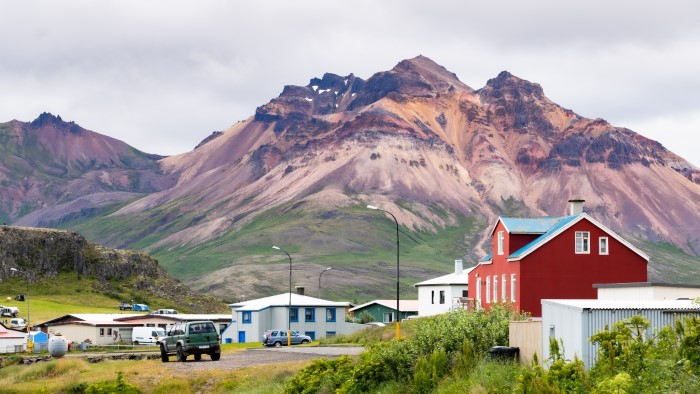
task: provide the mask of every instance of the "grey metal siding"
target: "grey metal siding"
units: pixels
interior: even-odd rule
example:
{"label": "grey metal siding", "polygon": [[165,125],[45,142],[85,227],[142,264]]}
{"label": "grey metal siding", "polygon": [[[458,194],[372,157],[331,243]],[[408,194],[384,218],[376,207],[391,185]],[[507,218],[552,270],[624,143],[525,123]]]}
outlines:
{"label": "grey metal siding", "polygon": [[691,316],[692,315],[698,316],[699,314],[695,312],[670,312],[660,309],[585,309],[582,311],[583,317],[583,334],[584,344],[583,359],[588,369],[595,364],[597,358],[598,346],[591,343],[589,339],[593,335],[603,330],[607,327],[611,329],[616,322],[621,320],[628,319],[636,315],[642,315],[650,321],[650,325],[645,334],[647,338],[651,338],[657,331],[663,327],[674,323],[677,317]]}

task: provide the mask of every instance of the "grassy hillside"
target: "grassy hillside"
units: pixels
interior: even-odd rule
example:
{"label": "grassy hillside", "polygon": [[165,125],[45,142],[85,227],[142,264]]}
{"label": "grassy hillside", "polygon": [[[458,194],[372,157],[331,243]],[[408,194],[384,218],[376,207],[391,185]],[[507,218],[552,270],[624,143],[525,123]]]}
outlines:
{"label": "grassy hillside", "polygon": [[[0,296],[2,305],[19,307],[20,312],[19,317],[27,318],[27,310],[29,306],[31,324],[38,324],[48,320],[68,314],[83,313],[132,313],[128,311],[120,311],[117,306],[122,299],[131,300],[133,296],[135,301],[149,303],[149,306],[159,308],[171,308],[175,307],[172,302],[148,297],[135,290],[121,293],[111,292],[101,292],[93,288],[97,285],[97,280],[84,278],[74,275],[64,273],[53,279],[30,283],[27,291],[26,281],[22,278],[8,278],[2,283]],[[29,294],[29,301],[21,302],[13,300],[17,294]]]}
{"label": "grassy hillside", "polygon": [[[199,291],[228,301],[265,296],[287,291],[289,263],[287,256],[270,248],[275,244],[290,253],[293,261],[293,286],[305,286],[307,295],[318,296],[318,276],[327,266],[334,268],[323,276],[323,298],[364,302],[374,298],[395,298],[396,264],[396,233],[394,221],[381,212],[369,210],[359,205],[332,210],[317,208],[302,201],[266,211],[243,225],[244,217],[237,218],[230,230],[218,237],[200,244],[183,243],[178,245],[150,249],[150,253],[174,276]],[[400,227],[401,297],[409,299],[418,297],[413,285],[420,281],[451,272],[454,259],[466,256],[464,267],[473,266],[480,255],[477,248],[479,236],[490,224],[477,216],[466,217],[440,207],[431,207],[432,211],[451,225],[444,228],[436,224],[437,233]],[[176,206],[163,206],[148,215],[86,218],[65,224],[94,240],[127,243],[114,246],[145,249],[166,235],[195,223],[198,216],[193,213],[178,215]],[[673,245],[653,243],[645,240],[629,239],[633,243],[651,256],[650,280],[686,283],[700,283],[700,258],[685,253]],[[402,204],[402,208],[410,209],[410,204]]]}
{"label": "grassy hillside", "polygon": [[[272,249],[272,245],[279,245],[293,256],[293,286],[305,286],[309,295],[316,296],[318,291],[318,276],[328,265],[334,269],[323,276],[323,298],[365,301],[377,298],[391,298],[395,296],[396,239],[395,222],[381,213],[358,205],[335,210],[322,209],[295,202],[264,212],[242,226],[234,226],[219,237],[198,245],[186,244],[151,249],[150,253],[174,276],[196,289],[229,301],[237,300],[244,294],[247,298],[270,295],[287,290],[289,262],[286,255]],[[435,213],[454,225],[439,228],[438,233],[400,227],[400,257],[402,297],[417,298],[414,283],[451,272],[454,260],[474,249],[478,235],[486,224],[475,217],[465,217],[435,206]],[[187,213],[159,228],[158,223],[165,223],[165,217],[175,215],[164,206],[155,215],[87,218],[63,225],[84,234],[87,238],[101,242],[116,242],[114,246],[144,249],[172,231],[187,227],[192,220]],[[119,244],[114,234],[120,234],[120,240],[133,240],[128,245]]]}

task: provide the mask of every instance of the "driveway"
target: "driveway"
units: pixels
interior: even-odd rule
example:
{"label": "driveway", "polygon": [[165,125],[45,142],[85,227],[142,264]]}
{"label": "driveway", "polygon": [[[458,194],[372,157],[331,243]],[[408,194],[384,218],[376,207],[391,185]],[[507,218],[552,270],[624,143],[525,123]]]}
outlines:
{"label": "driveway", "polygon": [[253,366],[282,363],[311,360],[321,358],[334,358],[343,355],[347,355],[356,356],[363,352],[365,348],[359,347],[311,347],[303,346],[299,347],[290,347],[270,348],[248,349],[236,353],[222,354],[220,361],[212,361],[207,355],[203,355],[201,361],[195,362],[191,355],[185,363],[177,362],[174,356],[170,357],[171,362],[165,363],[161,363],[163,367],[174,371],[183,372],[195,369],[196,370],[216,369],[217,370],[231,370]]}

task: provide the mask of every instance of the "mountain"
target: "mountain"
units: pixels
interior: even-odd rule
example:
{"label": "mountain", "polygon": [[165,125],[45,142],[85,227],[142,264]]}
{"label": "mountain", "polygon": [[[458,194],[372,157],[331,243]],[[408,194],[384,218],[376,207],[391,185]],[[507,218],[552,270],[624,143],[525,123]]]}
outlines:
{"label": "mountain", "polygon": [[[359,301],[390,296],[395,279],[396,239],[393,220],[381,213],[363,208],[370,203],[392,212],[401,226],[400,243],[402,295],[414,297],[413,283],[451,271],[452,259],[464,256],[468,266],[484,255],[488,231],[498,215],[563,215],[569,198],[586,199],[586,211],[652,255],[651,279],[700,282],[698,251],[700,247],[700,171],[658,143],[600,119],[586,119],[546,98],[542,87],[502,71],[478,91],[459,81],[457,76],[424,56],[415,57],[366,79],[330,74],[311,79],[307,86],[285,86],[280,95],[256,109],[253,116],[207,138],[191,152],[158,160],[161,172],[175,183],[130,202],[111,205],[93,217],[63,217],[60,224],[107,245],[140,249],[153,253],[172,274],[199,290],[230,300],[287,291],[288,259],[270,248],[277,244],[293,256],[294,284],[318,292],[319,274],[330,265],[334,269],[323,277],[323,295]],[[18,222],[37,226],[42,220],[41,216],[20,218]]]}
{"label": "mountain", "polygon": [[175,178],[161,173],[159,161],[164,157],[141,152],[118,140],[84,129],[75,123],[63,121],[60,117],[45,112],[29,124],[15,120],[0,125],[0,221],[9,223],[19,221],[50,227],[70,215],[79,217],[103,206],[137,198],[145,194],[169,188],[174,184]]}

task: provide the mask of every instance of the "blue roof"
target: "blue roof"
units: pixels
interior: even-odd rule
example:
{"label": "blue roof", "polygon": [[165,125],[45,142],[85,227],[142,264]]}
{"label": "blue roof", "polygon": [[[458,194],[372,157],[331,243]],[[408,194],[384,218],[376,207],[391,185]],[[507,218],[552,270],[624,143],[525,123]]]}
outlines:
{"label": "blue roof", "polygon": [[480,261],[485,262],[485,261],[489,261],[491,260],[493,256],[492,257],[492,253],[488,253],[488,254],[480,259]]}
{"label": "blue roof", "polygon": [[528,218],[517,218],[501,217],[500,219],[509,233],[514,234],[543,234],[547,232],[561,220],[571,217],[550,217]]}
{"label": "blue roof", "polygon": [[[558,217],[545,217],[540,219],[557,219],[553,223],[543,234],[524,246],[513,253],[507,258],[511,259],[516,259],[518,258],[530,249],[541,242],[554,235],[557,231],[571,223],[573,221],[579,218],[582,215],[572,215],[574,216]],[[544,224],[546,220],[543,220],[540,225]],[[535,219],[523,219],[526,220],[537,220]]]}

